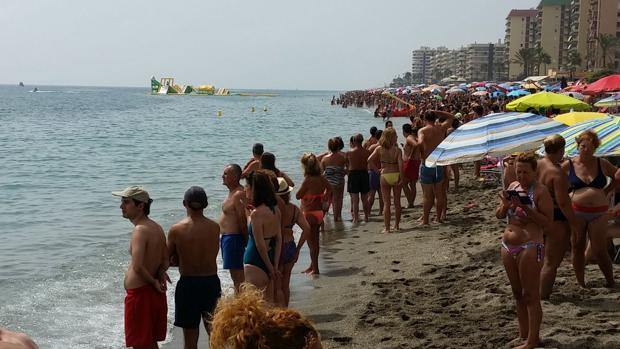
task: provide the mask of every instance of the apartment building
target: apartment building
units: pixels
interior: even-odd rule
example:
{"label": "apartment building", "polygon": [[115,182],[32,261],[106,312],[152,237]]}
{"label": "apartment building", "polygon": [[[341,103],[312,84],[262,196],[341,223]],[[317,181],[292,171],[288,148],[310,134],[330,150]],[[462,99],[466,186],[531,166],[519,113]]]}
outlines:
{"label": "apartment building", "polygon": [[522,68],[518,63],[514,63],[517,54],[521,49],[535,47],[537,36],[538,38],[538,22],[537,20],[538,10],[534,9],[512,9],[509,13],[506,19],[505,39],[506,51],[506,61],[508,64],[508,75],[510,79],[517,79],[522,73]]}
{"label": "apartment building", "polygon": [[547,69],[558,71],[565,66],[567,59],[572,20],[571,13],[571,4],[572,0],[542,0],[539,4],[538,8],[537,23],[538,30],[536,44],[537,47],[541,47],[551,58],[551,64],[547,65]]}
{"label": "apartment building", "polygon": [[429,47],[423,46],[418,49],[412,51],[412,76],[414,83],[418,84],[423,83],[427,83],[431,78],[432,70],[431,65],[431,61],[436,52],[435,50]]}
{"label": "apartment building", "polygon": [[500,81],[507,80],[508,76],[506,57],[507,46],[499,41],[496,43],[473,43],[465,47],[465,71],[464,78],[468,81]]}

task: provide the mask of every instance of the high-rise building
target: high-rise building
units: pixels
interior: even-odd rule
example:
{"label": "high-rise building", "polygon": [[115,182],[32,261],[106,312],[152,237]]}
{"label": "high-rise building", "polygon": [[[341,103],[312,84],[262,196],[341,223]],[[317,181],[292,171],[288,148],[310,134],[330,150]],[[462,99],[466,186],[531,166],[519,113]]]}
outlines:
{"label": "high-rise building", "polygon": [[505,59],[508,63],[508,74],[510,79],[515,79],[522,75],[523,70],[520,64],[514,62],[517,54],[522,49],[535,47],[538,31],[537,20],[538,10],[534,9],[512,9],[509,13],[506,19],[505,40],[507,54]]}
{"label": "high-rise building", "polygon": [[551,63],[547,65],[546,69],[551,69],[558,72],[566,63],[568,53],[569,41],[571,30],[571,0],[541,0],[538,6],[538,32],[536,45],[551,57]]}
{"label": "high-rise building", "polygon": [[620,0],[571,0],[571,15],[572,21],[570,35],[568,41],[568,50],[578,52],[581,58],[582,63],[580,67],[582,69],[600,68],[604,66],[613,63],[615,68],[618,69],[618,61],[614,55],[608,54],[603,61],[603,53],[597,39],[602,35],[608,35],[620,37],[620,26],[618,20],[620,16]]}
{"label": "high-rise building", "polygon": [[465,47],[465,72],[464,76],[467,81],[503,81],[507,80],[506,45],[498,41],[498,43],[474,43]]}
{"label": "high-rise building", "polygon": [[418,49],[412,51],[412,78],[414,83],[418,84],[423,83],[427,83],[431,78],[431,61],[436,52],[435,50],[429,47],[423,46]]}

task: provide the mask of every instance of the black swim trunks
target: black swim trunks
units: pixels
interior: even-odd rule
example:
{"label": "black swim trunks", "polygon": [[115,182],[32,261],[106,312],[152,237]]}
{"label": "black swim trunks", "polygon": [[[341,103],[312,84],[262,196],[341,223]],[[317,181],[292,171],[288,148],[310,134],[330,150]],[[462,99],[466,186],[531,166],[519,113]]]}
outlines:
{"label": "black swim trunks", "polygon": [[369,178],[368,174],[366,170],[351,170],[348,175],[347,191],[350,193],[360,193],[364,194],[369,192],[370,188]]}
{"label": "black swim trunks", "polygon": [[183,328],[190,328],[194,329],[199,327],[203,312],[208,314],[210,320],[216,305],[221,295],[221,288],[220,281],[217,275],[211,275],[209,276],[181,276],[177,284],[175,294],[175,320],[174,325]]}
{"label": "black swim trunks", "polygon": [[553,215],[554,214],[553,220],[556,221],[567,221],[567,219],[564,215],[560,208],[556,207],[554,207]]}

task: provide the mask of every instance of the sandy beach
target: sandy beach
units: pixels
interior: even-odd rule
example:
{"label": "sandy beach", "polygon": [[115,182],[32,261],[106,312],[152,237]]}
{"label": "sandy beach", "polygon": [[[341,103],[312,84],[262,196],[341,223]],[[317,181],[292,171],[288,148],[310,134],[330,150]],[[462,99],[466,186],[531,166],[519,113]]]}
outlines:
{"label": "sandy beach", "polygon": [[[292,304],[313,319],[320,330],[326,347],[381,348],[496,348],[512,347],[509,342],[518,336],[514,303],[507,278],[499,257],[499,244],[504,222],[494,218],[497,188],[484,188],[465,175],[458,193],[450,192],[447,223],[424,228],[416,227],[415,219],[420,216],[420,206],[404,211],[402,231],[387,235],[381,234],[382,220],[375,215],[371,222],[340,234],[342,238],[322,249],[323,275],[311,281],[312,291],[304,292],[304,297],[294,296]],[[590,288],[582,289],[577,286],[568,255],[560,267],[554,291],[549,301],[543,301],[543,323],[541,333],[544,348],[620,348],[620,290],[603,288],[604,280],[597,266],[587,265],[586,278]],[[471,201],[478,206],[470,209],[463,207]],[[614,265],[615,274],[620,271],[619,265]]]}

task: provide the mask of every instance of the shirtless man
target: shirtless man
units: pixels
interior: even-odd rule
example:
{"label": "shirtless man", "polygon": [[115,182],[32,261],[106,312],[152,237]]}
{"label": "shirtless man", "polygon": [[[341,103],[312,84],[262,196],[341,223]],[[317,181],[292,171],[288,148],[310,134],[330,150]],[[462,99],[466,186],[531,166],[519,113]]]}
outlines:
{"label": "shirtless man", "polygon": [[0,327],[0,349],[39,349],[35,342],[27,335],[23,333],[14,332]]}
{"label": "shirtless man", "polygon": [[252,150],[253,156],[245,165],[242,171],[241,178],[247,178],[248,174],[260,168],[260,160],[262,155],[264,151],[264,146],[260,143],[254,143]]}
{"label": "shirtless man", "polygon": [[[420,173],[420,181],[423,191],[423,214],[421,218],[421,224],[428,225],[430,212],[436,200],[437,222],[441,223],[443,219],[441,213],[445,212],[445,208],[447,200],[443,186],[445,169],[442,165],[434,168],[426,167],[424,161],[446,136],[447,130],[452,124],[454,116],[447,112],[434,110],[430,110],[424,113],[425,126],[418,131],[419,139],[419,143],[422,147],[422,161]],[[437,117],[446,117],[442,123],[436,123]]]}
{"label": "shirtless man", "polygon": [[243,186],[240,185],[241,169],[239,165],[232,164],[225,167],[222,177],[223,184],[228,188],[229,192],[227,197],[222,204],[222,212],[219,223],[222,234],[220,244],[223,262],[223,268],[229,270],[233,281],[236,293],[238,293],[240,285],[244,282],[244,275],[243,256],[248,237],[247,227],[246,204],[246,198]]}
{"label": "shirtless man", "polygon": [[411,124],[405,124],[402,126],[405,142],[403,145],[403,171],[404,175],[403,182],[403,188],[408,204],[408,208],[412,208],[414,205],[415,197],[417,193],[416,186],[419,175],[419,169],[421,162],[421,147],[418,142],[417,135],[418,129],[412,129]]}
{"label": "shirtless man", "polygon": [[219,251],[219,225],[215,222],[204,216],[203,211],[208,205],[207,195],[202,187],[192,186],[185,193],[183,203],[187,216],[172,226],[169,231],[167,246],[172,266],[178,266],[180,275],[175,292],[175,326],[183,328],[184,341],[186,349],[197,349],[199,334],[199,328],[201,317],[208,334],[210,330],[208,325],[216,305],[221,295],[220,281],[217,274],[217,267],[216,258]]}
{"label": "shirtless man", "polygon": [[561,263],[566,252],[569,248],[571,228],[585,223],[579,222],[573,211],[571,201],[568,194],[569,188],[567,177],[560,167],[564,156],[565,140],[561,135],[553,135],[546,138],[543,143],[545,148],[545,158],[538,160],[538,182],[547,187],[553,200],[553,221],[545,230],[545,256],[541,274],[540,292],[542,299],[548,299],[552,291],[557,269]]}
{"label": "shirtless man", "polygon": [[360,195],[364,214],[364,221],[367,222],[370,214],[370,209],[368,202],[367,195],[370,189],[369,185],[368,166],[368,158],[370,154],[362,147],[363,137],[361,134],[356,134],[351,139],[351,150],[346,153],[347,167],[349,169],[347,189],[351,198],[351,206],[353,218],[353,223],[359,223],[359,211]]}
{"label": "shirtless man", "polygon": [[166,284],[167,276],[166,271],[169,265],[165,234],[161,226],[148,217],[152,200],[146,190],[138,186],[131,186],[122,191],[111,193],[115,196],[121,197],[121,208],[123,217],[130,220],[134,226],[129,249],[131,261],[125,274],[124,285],[127,294],[125,298],[125,338],[127,347],[152,349],[158,347],[157,342],[165,340],[167,329],[167,313]]}
{"label": "shirtless man", "polygon": [[374,126],[370,128],[370,138],[367,139],[363,144],[363,148],[367,149],[374,144],[377,144],[379,136],[378,138],[376,135],[378,131],[377,127]]}
{"label": "shirtless man", "polygon": [[[381,166],[380,161],[377,159],[373,161],[368,161],[368,171],[370,188],[369,192],[367,196],[368,204],[368,211],[372,210],[375,198],[375,193],[379,192],[378,193],[379,199],[379,214],[382,214],[383,210],[383,200],[381,191],[380,186],[380,174]],[[368,147],[368,152],[369,156],[373,153],[375,149],[379,146],[378,141],[382,134],[382,130],[378,130],[375,135],[377,141]]]}

